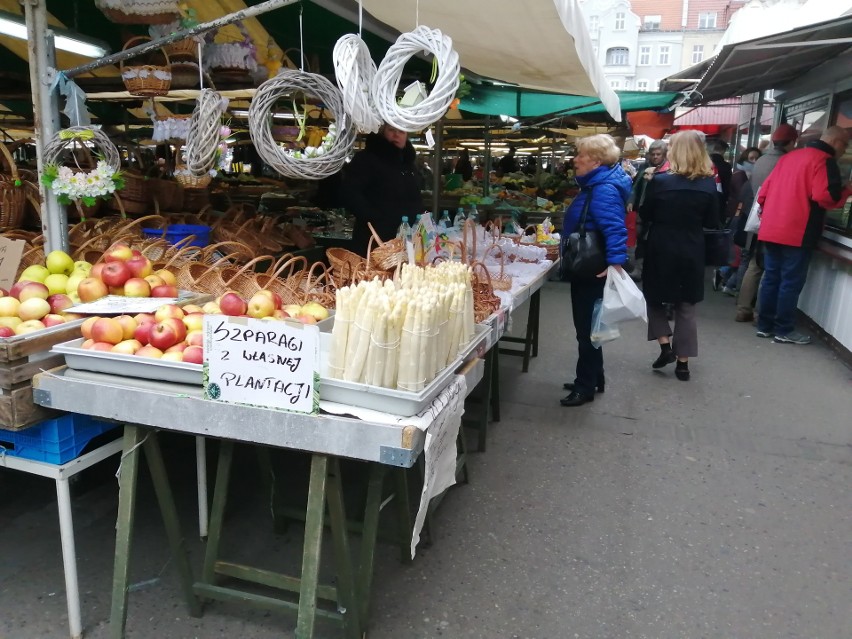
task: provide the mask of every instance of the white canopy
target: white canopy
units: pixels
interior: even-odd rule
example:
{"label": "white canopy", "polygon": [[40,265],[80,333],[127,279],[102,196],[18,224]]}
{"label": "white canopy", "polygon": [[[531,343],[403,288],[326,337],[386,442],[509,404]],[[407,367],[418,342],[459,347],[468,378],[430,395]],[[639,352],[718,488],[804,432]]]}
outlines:
{"label": "white canopy", "polygon": [[364,9],[377,19],[402,32],[412,31],[417,25],[419,4],[419,24],[438,29],[451,37],[462,66],[480,75],[531,89],[577,95],[598,96],[610,115],[617,121],[621,121],[620,100],[604,79],[603,71],[595,59],[589,35],[577,0],[363,0]]}

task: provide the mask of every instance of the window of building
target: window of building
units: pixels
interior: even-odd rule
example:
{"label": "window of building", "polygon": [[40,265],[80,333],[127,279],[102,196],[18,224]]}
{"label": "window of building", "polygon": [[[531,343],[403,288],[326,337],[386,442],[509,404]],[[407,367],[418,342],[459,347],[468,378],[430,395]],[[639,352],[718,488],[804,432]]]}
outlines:
{"label": "window of building", "polygon": [[636,86],[637,90],[642,91],[648,91],[649,89],[649,85],[648,80],[638,80]]}
{"label": "window of building", "polygon": [[619,12],[615,14],[615,30],[625,30],[625,12]]}
{"label": "window of building", "polygon": [[641,46],[639,50],[639,57],[638,64],[641,66],[649,66],[651,63],[651,46]]}
{"label": "window of building", "polygon": [[620,80],[616,79],[614,79],[609,81],[609,84],[612,89],[616,89],[620,88]]}
{"label": "window of building", "polygon": [[629,49],[622,47],[615,47],[607,50],[606,65],[627,65],[629,57]]}
{"label": "window of building", "polygon": [[699,29],[715,29],[717,25],[717,12],[700,12],[699,15]]}
{"label": "window of building", "polygon": [[704,58],[704,45],[699,44],[693,45],[692,56],[692,63],[694,64],[702,62]]}
{"label": "window of building", "polygon": [[643,28],[646,30],[659,30],[661,23],[661,15],[648,15],[644,17],[643,24]]}
{"label": "window of building", "polygon": [[594,38],[599,30],[599,16],[595,15],[589,17],[589,29],[590,33]]}
{"label": "window of building", "polygon": [[658,64],[661,65],[666,65],[666,66],[670,64],[670,45],[660,45],[658,53]]}

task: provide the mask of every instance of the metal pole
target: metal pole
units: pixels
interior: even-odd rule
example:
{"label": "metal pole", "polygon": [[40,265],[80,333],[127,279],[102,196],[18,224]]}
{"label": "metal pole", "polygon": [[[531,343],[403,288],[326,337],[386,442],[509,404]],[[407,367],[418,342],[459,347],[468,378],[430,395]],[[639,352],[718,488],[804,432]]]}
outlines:
{"label": "metal pole", "polygon": [[439,120],[435,125],[435,141],[433,165],[432,205],[432,216],[434,220],[440,220],[438,210],[439,206],[440,192],[442,185],[442,172],[443,136],[444,130],[443,121]]}
{"label": "metal pole", "polygon": [[490,192],[490,174],[492,162],[491,149],[490,116],[486,116],[485,121],[484,139],[485,145],[484,151],[483,182],[483,196],[488,196]]}
{"label": "metal pole", "polygon": [[[162,38],[156,39],[109,56],[65,71],[65,75],[70,78],[106,66],[159,49],[163,46],[182,40],[188,37],[205,33],[239,21],[254,17],[285,6],[296,3],[301,0],[268,0],[262,3],[212,21],[200,24],[192,28],[176,32]],[[34,2],[38,0],[29,0]]]}
{"label": "metal pole", "polygon": [[761,133],[761,127],[762,113],[764,105],[764,98],[765,92],[761,91],[758,95],[757,105],[756,105],[753,124],[749,133],[749,147],[757,147],[759,144]]}
{"label": "metal pole", "polygon": [[[48,30],[45,3],[41,0],[29,0],[24,3],[25,17],[28,34],[28,49],[30,78],[32,94],[38,173],[42,173],[44,166],[43,156],[45,141],[53,137],[59,127],[58,99],[50,89],[52,83],[55,66],[55,51],[53,33]],[[41,217],[46,251],[59,250],[68,250],[67,235],[67,215],[52,192],[40,183],[39,190],[41,198]]]}

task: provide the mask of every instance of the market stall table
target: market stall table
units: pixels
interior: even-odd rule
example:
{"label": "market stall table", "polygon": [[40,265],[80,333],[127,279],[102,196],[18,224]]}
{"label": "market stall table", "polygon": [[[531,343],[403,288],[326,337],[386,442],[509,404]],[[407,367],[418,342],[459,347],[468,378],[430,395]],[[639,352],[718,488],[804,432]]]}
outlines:
{"label": "market stall table", "polygon": [[[414,426],[415,418],[399,418],[393,423],[361,420],[343,416],[297,414],[235,404],[214,403],[204,399],[201,387],[60,368],[37,375],[33,381],[38,403],[126,423],[123,442],[110,636],[122,638],[126,621],[129,566],[140,450],[145,452],[172,551],[176,559],[182,590],[193,615],[201,615],[199,598],[243,602],[270,608],[298,610],[296,636],[302,639],[312,638],[315,618],[319,615],[342,621],[347,638],[361,637],[366,623],[384,471],[390,467],[410,468],[424,449],[426,430]],[[307,452],[312,456],[301,575],[297,578],[218,560],[219,536],[223,522],[231,457],[235,441]],[[211,518],[211,529],[201,579],[194,580],[184,546],[183,536],[157,437],[159,429],[222,440]],[[356,459],[372,463],[360,556],[356,563],[350,556],[339,471],[339,458]],[[328,506],[334,550],[337,588],[319,585],[319,563],[326,502]],[[298,603],[218,586],[214,579],[219,574],[299,593]],[[467,387],[472,388],[481,380],[483,369],[473,359],[463,368]],[[336,601],[339,612],[317,607],[317,598]]]}

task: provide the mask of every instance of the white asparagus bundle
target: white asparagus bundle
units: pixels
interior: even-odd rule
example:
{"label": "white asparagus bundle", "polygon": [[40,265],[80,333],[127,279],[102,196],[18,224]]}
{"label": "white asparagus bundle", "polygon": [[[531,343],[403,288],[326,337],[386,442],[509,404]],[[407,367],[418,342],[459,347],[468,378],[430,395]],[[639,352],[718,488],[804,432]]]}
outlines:
{"label": "white asparagus bundle", "polygon": [[353,292],[348,286],[338,290],[336,296],[336,310],[335,321],[333,326],[328,369],[330,377],[337,379],[343,379],[347,345],[351,323],[351,303]]}

